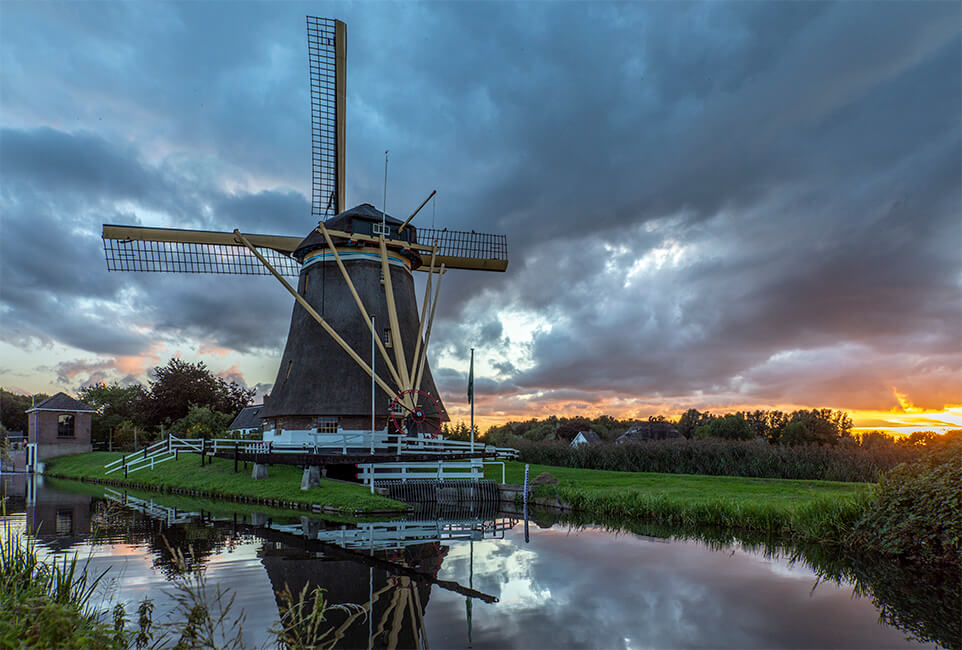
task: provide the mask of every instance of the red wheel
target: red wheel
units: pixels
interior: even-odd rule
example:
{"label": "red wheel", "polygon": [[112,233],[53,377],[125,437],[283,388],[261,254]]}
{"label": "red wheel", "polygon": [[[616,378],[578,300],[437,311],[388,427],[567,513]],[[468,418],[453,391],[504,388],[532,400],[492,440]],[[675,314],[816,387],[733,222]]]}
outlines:
{"label": "red wheel", "polygon": [[428,393],[420,390],[408,389],[395,396],[390,405],[389,415],[395,432],[413,436],[422,434],[435,438],[440,437],[440,427],[444,414],[441,406],[437,400]]}

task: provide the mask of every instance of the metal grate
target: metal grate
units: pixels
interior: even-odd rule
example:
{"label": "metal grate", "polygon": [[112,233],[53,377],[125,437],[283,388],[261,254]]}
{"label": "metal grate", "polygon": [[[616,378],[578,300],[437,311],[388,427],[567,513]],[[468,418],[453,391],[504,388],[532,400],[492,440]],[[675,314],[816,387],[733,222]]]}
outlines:
{"label": "metal grate", "polygon": [[336,73],[335,20],[307,16],[307,25],[310,77],[312,125],[312,216],[324,218],[333,215],[338,204],[336,194],[338,186],[337,172]]}
{"label": "metal grate", "polygon": [[[108,271],[119,271],[202,273],[246,275],[270,275],[269,271],[246,247],[217,244],[108,239],[103,240]],[[260,252],[281,275],[297,277],[301,267],[293,258],[272,249],[258,248]]]}
{"label": "metal grate", "polygon": [[419,243],[432,246],[436,240],[440,249],[438,255],[443,256],[501,260],[507,260],[507,241],[505,235],[490,234],[442,229],[417,228],[417,236]]}

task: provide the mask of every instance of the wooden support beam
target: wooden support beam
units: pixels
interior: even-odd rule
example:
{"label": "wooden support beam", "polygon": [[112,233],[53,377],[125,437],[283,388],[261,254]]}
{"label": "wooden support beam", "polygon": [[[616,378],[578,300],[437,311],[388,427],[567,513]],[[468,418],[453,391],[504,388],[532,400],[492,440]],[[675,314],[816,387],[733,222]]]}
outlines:
{"label": "wooden support beam", "polygon": [[414,388],[420,390],[421,381],[427,356],[427,351],[437,303],[442,279],[445,271],[445,267],[442,263],[438,276],[438,282],[435,291],[434,299],[432,302],[427,329],[425,334],[424,349],[422,356],[420,360]]}
{"label": "wooden support beam", "polygon": [[[436,253],[432,253],[429,271],[429,275],[426,284],[425,296],[423,300],[416,341],[416,345],[411,367],[410,376],[415,377],[417,373],[417,367],[422,345],[422,337],[424,324],[427,313],[427,308],[430,301],[430,293],[433,276]],[[435,241],[435,248],[438,242]]]}
{"label": "wooden support beam", "polygon": [[287,281],[256,249],[239,230],[235,229],[234,233],[238,241],[247,247],[270,272],[288,291],[295,299],[369,376],[373,376],[375,381],[392,399],[396,394],[373,370],[337,333],[316,311]]}
{"label": "wooden support beam", "polygon": [[403,230],[413,219],[432,197],[436,194],[437,190],[435,188],[428,196],[418,207],[402,224],[397,231],[399,235]]}
{"label": "wooden support beam", "polygon": [[330,236],[323,222],[319,222],[318,230],[324,237],[329,248],[333,253],[336,262],[361,313],[361,317],[366,323],[377,345],[389,371],[400,392],[404,390],[404,386],[388,354],[381,337],[375,330],[370,318],[370,313],[365,307],[362,300],[357,292],[336,248],[333,244]]}
{"label": "wooden support beam", "polygon": [[411,379],[408,373],[404,352],[404,348],[399,326],[389,264],[387,256],[387,250],[385,240],[382,234],[379,241],[380,245],[382,267],[390,327],[394,344],[395,359],[403,382],[403,389],[406,390],[411,387]]}

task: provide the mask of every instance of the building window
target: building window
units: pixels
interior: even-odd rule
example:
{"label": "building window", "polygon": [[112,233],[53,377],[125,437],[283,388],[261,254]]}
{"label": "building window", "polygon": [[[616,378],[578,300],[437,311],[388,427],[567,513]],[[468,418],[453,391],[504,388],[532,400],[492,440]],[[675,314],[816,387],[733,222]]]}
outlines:
{"label": "building window", "polygon": [[390,236],[390,226],[387,224],[376,223],[376,222],[372,224],[372,233],[375,235],[383,235],[387,237]]}
{"label": "building window", "polygon": [[73,509],[58,509],[56,513],[55,526],[55,534],[59,536],[68,536],[73,534]]}
{"label": "building window", "polygon": [[325,417],[317,416],[319,417],[315,417],[314,426],[318,433],[338,433],[338,422],[337,418]]}
{"label": "building window", "polygon": [[383,339],[384,345],[389,348],[392,347],[392,343],[391,330],[389,329],[384,329]]}
{"label": "building window", "polygon": [[399,401],[392,403],[391,414],[395,416],[406,416],[409,410]]}
{"label": "building window", "polygon": [[74,415],[67,414],[58,415],[58,437],[63,438],[71,438],[75,437],[75,420]]}

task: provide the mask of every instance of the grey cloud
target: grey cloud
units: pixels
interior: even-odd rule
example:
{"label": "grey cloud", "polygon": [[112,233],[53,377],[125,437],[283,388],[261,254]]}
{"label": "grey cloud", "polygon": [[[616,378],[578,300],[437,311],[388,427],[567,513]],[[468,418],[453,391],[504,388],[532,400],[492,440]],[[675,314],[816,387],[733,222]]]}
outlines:
{"label": "grey cloud", "polygon": [[[463,359],[472,344],[490,354],[500,375],[486,389],[498,394],[544,390],[560,399],[589,403],[599,397],[759,399],[828,399],[846,386],[842,379],[876,372],[852,403],[891,399],[890,379],[940,399],[962,401],[957,387],[934,387],[962,361],[960,146],[959,7],[951,4],[460,5],[338,6],[349,27],[348,202],[381,202],[382,150],[392,149],[388,210],[400,216],[438,186],[438,226],[507,232],[512,262],[506,274],[450,273],[445,280],[431,348]],[[303,234],[311,227],[308,202],[310,128],[303,17],[313,6],[247,4],[229,13],[214,5],[113,6],[94,12],[49,5],[8,7],[3,27],[4,182],[4,255],[5,337],[44,336],[94,351],[118,353],[144,346],[138,336],[104,322],[132,308],[165,340],[199,338],[246,352],[277,349],[286,331],[290,300],[264,283],[72,273],[69,269],[102,269],[96,236],[100,220],[170,219],[166,225]],[[498,312],[536,313],[554,325],[530,344],[535,367],[521,371]],[[681,262],[624,282],[633,265],[661,246],[687,246]],[[106,319],[89,314],[72,323],[55,323],[57,311],[74,313],[84,297],[103,300]],[[820,360],[805,368],[770,361],[796,349]],[[78,247],[30,233],[38,225],[46,232],[79,232]],[[465,377],[436,367],[439,384],[461,392]],[[124,199],[136,202],[144,214],[116,214]],[[843,346],[861,352],[829,362]],[[127,288],[125,307],[108,306]],[[430,223],[431,205],[416,221]]]}

